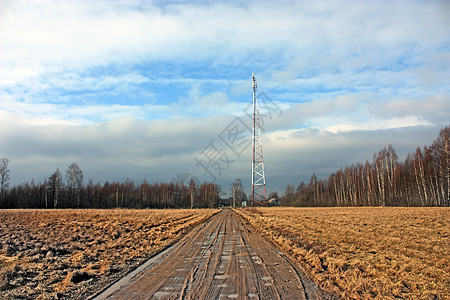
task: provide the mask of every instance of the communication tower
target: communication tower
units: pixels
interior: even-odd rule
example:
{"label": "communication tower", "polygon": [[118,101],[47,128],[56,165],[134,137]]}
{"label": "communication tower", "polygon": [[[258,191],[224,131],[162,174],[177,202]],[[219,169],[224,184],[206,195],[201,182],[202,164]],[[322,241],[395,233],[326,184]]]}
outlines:
{"label": "communication tower", "polygon": [[257,83],[256,78],[254,72],[252,73],[253,87],[253,123],[252,146],[252,183],[251,206],[259,205],[263,206],[267,205],[266,191],[265,180],[264,167],[262,145],[261,130],[260,123],[259,110],[257,100]]}

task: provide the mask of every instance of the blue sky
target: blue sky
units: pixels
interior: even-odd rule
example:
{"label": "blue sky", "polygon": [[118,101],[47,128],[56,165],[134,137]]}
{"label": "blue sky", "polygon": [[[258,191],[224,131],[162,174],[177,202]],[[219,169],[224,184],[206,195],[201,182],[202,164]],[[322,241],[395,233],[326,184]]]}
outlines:
{"label": "blue sky", "polygon": [[[179,173],[192,173],[202,180],[216,180],[226,190],[235,178],[240,177],[246,189],[250,189],[251,148],[238,155],[219,137],[238,118],[250,126],[245,110],[252,101],[251,74],[255,71],[261,96],[276,109],[267,117],[263,138],[268,190],[284,191],[285,185],[308,181],[313,171],[322,179],[341,167],[372,158],[373,153],[392,143],[402,160],[418,146],[430,144],[450,119],[450,3],[446,1],[197,1],[191,2],[161,1],[1,1],[0,9],[0,157],[10,157],[11,183],[35,180],[41,182],[58,167],[63,171],[74,161],[79,164],[86,178],[102,182],[106,180],[167,181]],[[195,162],[212,142],[219,154],[229,157],[227,168],[206,173]]]}

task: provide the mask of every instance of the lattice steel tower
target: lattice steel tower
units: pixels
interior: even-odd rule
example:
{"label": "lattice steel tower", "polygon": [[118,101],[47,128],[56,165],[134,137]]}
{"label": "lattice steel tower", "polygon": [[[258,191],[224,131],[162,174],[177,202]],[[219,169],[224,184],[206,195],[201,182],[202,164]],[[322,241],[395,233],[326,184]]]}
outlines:
{"label": "lattice steel tower", "polygon": [[260,205],[267,206],[266,190],[265,181],[264,167],[262,145],[261,131],[259,114],[259,110],[257,100],[257,84],[255,75],[252,72],[253,88],[253,123],[252,146],[253,151],[252,160],[252,187],[251,202],[251,206]]}

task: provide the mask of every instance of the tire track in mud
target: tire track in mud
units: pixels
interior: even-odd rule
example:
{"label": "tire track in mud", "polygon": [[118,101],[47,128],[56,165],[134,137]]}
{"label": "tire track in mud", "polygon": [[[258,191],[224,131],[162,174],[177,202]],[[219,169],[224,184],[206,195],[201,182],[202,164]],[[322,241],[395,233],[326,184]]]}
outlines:
{"label": "tire track in mud", "polygon": [[99,300],[110,299],[263,299],[335,299],[332,295],[322,292],[304,273],[299,267],[273,245],[260,236],[256,230],[231,209],[223,209],[222,211],[194,229],[176,244],[149,261],[143,266],[93,299]]}

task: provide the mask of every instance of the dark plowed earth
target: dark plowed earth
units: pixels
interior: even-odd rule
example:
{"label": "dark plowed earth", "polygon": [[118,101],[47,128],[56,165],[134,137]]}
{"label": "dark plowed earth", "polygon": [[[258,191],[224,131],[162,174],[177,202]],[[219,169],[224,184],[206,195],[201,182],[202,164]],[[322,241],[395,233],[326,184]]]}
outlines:
{"label": "dark plowed earth", "polygon": [[205,223],[199,226],[172,247],[123,280],[94,299],[239,299],[335,299],[332,295],[323,292],[305,276],[301,269],[273,245],[261,237],[252,226],[247,223],[238,215],[230,209],[225,209]]}

